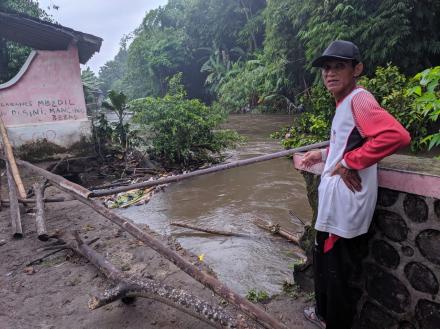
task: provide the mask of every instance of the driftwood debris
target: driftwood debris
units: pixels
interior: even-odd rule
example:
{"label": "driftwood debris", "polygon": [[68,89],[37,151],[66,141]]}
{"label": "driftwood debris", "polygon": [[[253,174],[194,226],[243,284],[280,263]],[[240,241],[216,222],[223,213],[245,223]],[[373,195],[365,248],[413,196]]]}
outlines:
{"label": "driftwood debris", "polygon": [[35,194],[36,200],[36,209],[37,209],[35,217],[36,227],[38,239],[42,241],[46,241],[49,239],[49,235],[47,233],[45,219],[45,211],[44,209],[45,205],[43,199],[44,187],[45,183],[37,183],[33,184],[33,189]]}
{"label": "driftwood debris", "polygon": [[26,198],[26,192],[20,176],[19,172],[14,156],[12,147],[9,140],[6,128],[2,119],[0,117],[0,133],[2,138],[6,159],[10,166],[10,171],[14,181],[18,190],[18,193],[21,198]]}
{"label": "driftwood debris", "polygon": [[[215,307],[199,298],[184,291],[161,283],[155,280],[143,278],[141,279],[127,277],[108,260],[85,243],[79,236],[77,232],[74,232],[74,239],[67,244],[73,251],[86,258],[101,272],[114,283],[114,287],[106,290],[101,296],[93,296],[89,301],[88,307],[92,310],[99,308],[120,299],[132,299],[138,297],[153,299],[180,310],[216,328],[243,328],[239,320],[227,313],[221,308]],[[250,328],[247,324],[245,328]]]}
{"label": "driftwood debris", "polygon": [[138,239],[167,259],[173,263],[189,275],[222,297],[231,304],[235,305],[245,314],[267,328],[280,329],[288,329],[285,325],[258,306],[253,304],[245,298],[231,290],[217,279],[203,271],[199,270],[197,266],[191,263],[169,248],[153,236],[142,230],[127,219],[122,216],[111,211],[97,201],[88,199],[92,192],[81,186],[69,181],[62,177],[49,172],[26,161],[18,160],[18,164],[26,167],[37,175],[47,178],[52,184],[93,209],[97,212],[119,226],[130,234]]}
{"label": "driftwood debris", "polygon": [[197,170],[189,173],[164,178],[153,181],[149,181],[128,185],[130,186],[123,186],[108,190],[100,190],[91,192],[90,197],[97,197],[110,195],[131,190],[149,187],[180,181],[189,178],[203,175],[228,169],[239,167],[273,159],[288,156],[298,152],[307,151],[316,148],[326,147],[329,143],[329,141],[318,143],[283,151],[256,157],[215,166],[209,168]]}
{"label": "driftwood debris", "polygon": [[176,222],[173,222],[169,224],[171,225],[186,228],[194,230],[211,234],[228,236],[245,237],[251,237],[251,235],[242,233],[237,233],[228,231],[224,231],[211,229],[197,227],[189,224],[180,223]]}
{"label": "driftwood debris", "polygon": [[[46,251],[51,250],[50,252],[33,260],[26,264],[26,266],[30,266],[34,265],[39,264],[44,260],[49,257],[57,253],[67,249],[72,249],[70,248],[69,248],[64,240],[59,239],[58,235],[54,236],[50,236],[50,238],[56,238],[57,240],[49,246],[42,249],[40,250]],[[101,238],[97,237],[89,241],[87,241],[87,245],[91,245],[100,239]]]}
{"label": "driftwood debris", "polygon": [[23,232],[22,228],[20,211],[18,201],[17,191],[14,179],[13,179],[12,175],[8,161],[4,161],[6,162],[6,169],[8,184],[9,192],[9,196],[10,204],[9,202],[13,237],[16,238],[23,238]]}
{"label": "driftwood debris", "polygon": [[272,233],[273,234],[277,234],[294,243],[298,245],[299,243],[299,237],[293,233],[286,230],[282,228],[279,224],[275,224],[271,222],[265,221],[261,219],[256,219],[254,223],[255,223],[255,225]]}

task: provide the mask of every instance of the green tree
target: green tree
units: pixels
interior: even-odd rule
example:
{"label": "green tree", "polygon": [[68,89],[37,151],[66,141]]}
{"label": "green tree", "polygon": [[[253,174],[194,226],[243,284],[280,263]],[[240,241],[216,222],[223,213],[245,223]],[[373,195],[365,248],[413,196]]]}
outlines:
{"label": "green tree", "polygon": [[124,93],[111,90],[108,94],[108,98],[102,104],[103,107],[111,111],[116,114],[117,118],[117,124],[115,128],[118,138],[119,143],[123,148],[127,149],[128,146],[127,141],[128,126],[124,124],[124,119],[126,115],[128,107],[127,102],[127,97]]}
{"label": "green tree", "polygon": [[125,74],[127,70],[127,64],[128,56],[127,43],[130,37],[128,36],[122,37],[120,49],[114,59],[106,62],[99,70],[99,79],[101,83],[101,88],[106,94],[109,90],[124,91],[124,86],[123,81]]}
{"label": "green tree", "polygon": [[91,115],[92,117],[96,116],[100,106],[99,101],[100,103],[100,98],[102,94],[100,87],[101,83],[92,70],[88,67],[81,71],[81,77],[86,105],[88,115]]}

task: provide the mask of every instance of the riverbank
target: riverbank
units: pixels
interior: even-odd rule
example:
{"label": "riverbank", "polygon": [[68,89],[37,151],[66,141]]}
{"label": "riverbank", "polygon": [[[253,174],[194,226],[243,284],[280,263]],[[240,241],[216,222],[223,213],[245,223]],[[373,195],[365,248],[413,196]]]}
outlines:
{"label": "riverbank", "polygon": [[[4,207],[0,213],[0,239],[5,241],[0,247],[2,267],[0,269],[0,292],[2,296],[2,302],[0,306],[0,322],[3,328],[175,328],[207,328],[206,324],[170,307],[155,301],[139,299],[134,304],[128,305],[117,302],[91,312],[87,307],[88,295],[103,292],[109,282],[91,265],[84,260],[69,252],[63,251],[45,259],[42,263],[31,266],[25,265],[49,252],[41,250],[48,244],[37,239],[33,219],[30,214],[24,214],[22,221],[25,235],[24,239],[16,240],[10,236],[9,209]],[[84,205],[76,201],[47,204],[47,224],[49,232],[77,230],[83,238],[89,241],[99,236],[98,241],[93,244],[93,248],[107,257],[119,268],[132,275],[156,279],[163,283],[184,289],[215,305],[222,305],[222,300],[162,257]],[[295,299],[281,295],[262,306],[271,314],[282,320],[290,328],[314,328],[311,324],[305,322],[302,315],[304,299]],[[169,236],[160,236],[145,225],[137,224],[159,238],[171,248],[208,270],[207,266],[199,261],[197,256],[184,249]],[[48,197],[64,195],[50,186],[46,192]],[[23,171],[25,185],[29,186],[36,179]],[[3,190],[2,197],[6,198],[7,191]],[[231,306],[226,307],[231,312],[235,312]],[[6,179],[2,176],[2,187]]]}

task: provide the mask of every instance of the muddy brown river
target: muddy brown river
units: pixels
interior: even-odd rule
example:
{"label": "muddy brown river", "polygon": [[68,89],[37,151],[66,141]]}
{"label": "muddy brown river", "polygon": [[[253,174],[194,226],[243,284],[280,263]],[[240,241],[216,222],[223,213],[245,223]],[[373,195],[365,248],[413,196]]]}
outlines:
{"label": "muddy brown river", "polygon": [[[203,255],[203,261],[210,265],[217,274],[220,280],[236,291],[244,295],[251,289],[263,290],[271,294],[280,292],[283,281],[292,279],[292,265],[296,260],[294,253],[294,245],[255,226],[254,220],[258,218],[273,221],[294,232],[302,231],[302,226],[289,215],[289,209],[304,220],[309,221],[312,215],[307,199],[304,180],[300,174],[294,169],[290,159],[282,158],[239,168],[232,169],[194,178],[170,185],[164,191],[157,194],[146,205],[120,210],[126,216],[139,223],[145,223],[158,232],[175,236],[182,246],[198,255]],[[232,115],[226,126],[237,131],[249,139],[246,143],[234,150],[228,151],[228,161],[238,160],[283,150],[278,141],[269,138],[270,133],[290,123],[293,117],[285,115]],[[231,231],[249,234],[253,237],[227,237],[201,233],[178,227],[170,226],[170,222],[181,222],[206,228]]]}

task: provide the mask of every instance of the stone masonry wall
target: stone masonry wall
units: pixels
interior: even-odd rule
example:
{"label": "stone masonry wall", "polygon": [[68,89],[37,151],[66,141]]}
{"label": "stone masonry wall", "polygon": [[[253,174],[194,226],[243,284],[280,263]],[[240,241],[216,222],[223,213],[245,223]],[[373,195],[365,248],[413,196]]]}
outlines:
{"label": "stone masonry wall", "polygon": [[355,328],[359,328],[440,329],[440,296],[439,292],[440,272],[440,200],[432,198],[380,188],[374,219],[368,237],[368,252],[363,264],[363,275],[358,285],[363,289],[358,305],[360,317],[356,324]]}

